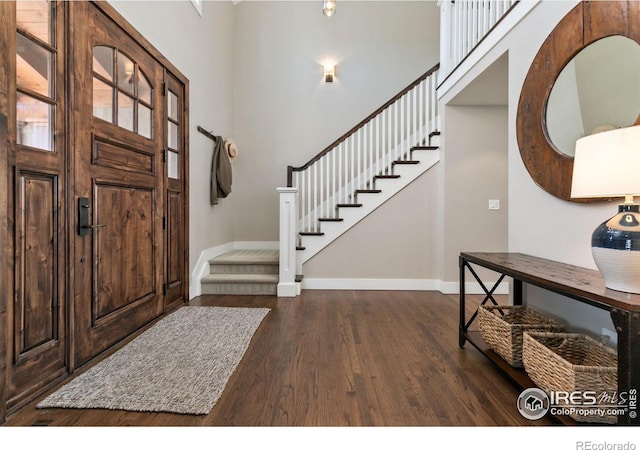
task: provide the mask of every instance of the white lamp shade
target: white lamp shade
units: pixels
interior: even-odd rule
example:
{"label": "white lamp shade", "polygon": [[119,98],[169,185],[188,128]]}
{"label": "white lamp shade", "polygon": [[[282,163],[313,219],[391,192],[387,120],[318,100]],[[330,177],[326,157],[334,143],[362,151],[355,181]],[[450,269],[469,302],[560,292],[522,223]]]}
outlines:
{"label": "white lamp shade", "polygon": [[575,152],[571,193],[571,198],[623,197],[629,195],[640,195],[640,126],[632,126],[594,134],[577,140]]}

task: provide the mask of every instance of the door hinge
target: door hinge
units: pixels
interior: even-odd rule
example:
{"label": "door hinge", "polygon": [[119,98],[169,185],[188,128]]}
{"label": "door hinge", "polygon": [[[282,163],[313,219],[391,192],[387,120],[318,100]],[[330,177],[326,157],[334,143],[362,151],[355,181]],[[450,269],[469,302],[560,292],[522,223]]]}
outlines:
{"label": "door hinge", "polygon": [[165,163],[166,163],[167,155],[167,150],[162,150],[162,162]]}
{"label": "door hinge", "polygon": [[166,295],[167,293],[167,284],[165,283],[163,283],[163,288],[162,286],[163,291],[163,295]]}
{"label": "door hinge", "polygon": [[163,219],[163,229],[166,229],[167,223],[166,216],[164,216]]}
{"label": "door hinge", "polygon": [[166,82],[163,82],[162,85],[162,92],[163,96],[166,96],[167,94],[167,86]]}

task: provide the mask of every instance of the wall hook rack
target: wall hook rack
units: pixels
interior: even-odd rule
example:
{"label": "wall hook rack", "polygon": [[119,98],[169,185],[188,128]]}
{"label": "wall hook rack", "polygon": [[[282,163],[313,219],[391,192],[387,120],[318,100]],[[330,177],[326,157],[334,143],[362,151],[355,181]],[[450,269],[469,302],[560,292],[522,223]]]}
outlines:
{"label": "wall hook rack", "polygon": [[217,141],[217,137],[207,130],[200,126],[197,126],[197,130],[204,135],[215,142]]}

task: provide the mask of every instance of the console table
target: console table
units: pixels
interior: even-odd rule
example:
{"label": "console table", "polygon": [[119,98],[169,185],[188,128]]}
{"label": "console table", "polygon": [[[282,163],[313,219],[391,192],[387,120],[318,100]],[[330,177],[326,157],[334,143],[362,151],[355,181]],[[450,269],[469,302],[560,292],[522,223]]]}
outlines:
{"label": "console table", "polygon": [[[640,295],[624,293],[606,288],[601,274],[597,271],[519,253],[463,253],[459,255],[460,285],[460,311],[459,346],[463,347],[465,343],[469,342],[498,366],[515,382],[523,388],[535,386],[524,370],[513,368],[490,348],[482,339],[479,332],[468,330],[477,315],[477,311],[467,320],[465,309],[465,275],[467,271],[472,274],[485,292],[484,304],[489,301],[498,304],[493,296],[497,288],[506,276],[513,279],[513,304],[523,305],[523,282],[566,296],[568,301],[579,301],[609,311],[618,336],[618,392],[628,392],[632,389],[640,389]],[[491,287],[486,286],[473,268],[473,265],[489,269],[501,275]],[[640,424],[640,417],[619,416],[618,424]],[[560,421],[568,424],[577,422],[564,417],[555,417]]]}

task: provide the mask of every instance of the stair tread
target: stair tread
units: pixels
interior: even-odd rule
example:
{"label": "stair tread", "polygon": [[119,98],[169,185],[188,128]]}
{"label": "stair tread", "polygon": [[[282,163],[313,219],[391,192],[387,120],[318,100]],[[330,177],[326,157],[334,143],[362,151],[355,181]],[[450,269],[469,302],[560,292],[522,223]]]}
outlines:
{"label": "stair tread", "polygon": [[356,193],[380,193],[383,191],[380,189],[360,189],[356,190]]}
{"label": "stair tread", "polygon": [[299,232],[299,235],[304,236],[322,236],[325,234],[322,232]]}
{"label": "stair tread", "polygon": [[205,276],[201,280],[202,283],[279,283],[279,274],[210,274]]}
{"label": "stair tread", "polygon": [[318,221],[323,222],[341,222],[345,219],[341,218],[318,218]]}
{"label": "stair tread", "polygon": [[301,251],[306,249],[306,247],[302,246],[296,246],[296,250],[300,250]]}
{"label": "stair tread", "polygon": [[414,150],[436,150],[440,148],[437,146],[415,146],[411,148],[412,152]]}
{"label": "stair tread", "polygon": [[362,204],[358,203],[351,204],[345,203],[343,204],[338,204],[335,206],[340,207],[362,207]]}
{"label": "stair tread", "polygon": [[267,264],[274,265],[279,263],[279,250],[234,250],[208,260],[209,264],[220,265],[224,264],[227,265],[252,264]]}
{"label": "stair tread", "polygon": [[379,179],[395,179],[400,178],[400,175],[375,175],[374,178]]}
{"label": "stair tread", "polygon": [[413,160],[397,160],[392,163],[392,164],[403,165],[413,165],[421,163],[419,162],[421,161]]}

